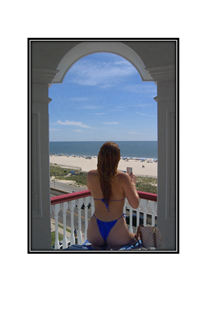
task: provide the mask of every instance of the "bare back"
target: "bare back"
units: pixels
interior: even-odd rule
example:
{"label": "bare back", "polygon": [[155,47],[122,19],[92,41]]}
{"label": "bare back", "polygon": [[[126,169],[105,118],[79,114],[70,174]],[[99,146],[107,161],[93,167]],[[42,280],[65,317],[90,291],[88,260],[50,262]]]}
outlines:
{"label": "bare back", "polygon": [[[139,203],[138,199],[132,187],[130,177],[125,173],[118,171],[117,170],[117,174],[114,178],[111,185],[112,192],[110,198],[109,206],[110,210],[110,214],[108,216],[112,216],[112,218],[116,218],[120,215],[124,205],[124,201],[121,199],[127,198],[130,204],[133,208],[137,208]],[[103,199],[103,195],[100,184],[99,176],[97,170],[92,170],[88,172],[87,179],[87,186],[92,195],[94,199]],[[107,216],[107,212],[106,208],[103,202],[95,200],[95,212],[98,211],[101,218]],[[109,221],[113,219],[104,220],[104,221]]]}
{"label": "bare back", "polygon": [[101,220],[106,221],[110,221],[118,218],[123,212],[123,210],[125,195],[122,185],[119,172],[114,178],[111,185],[112,191],[110,198],[109,205],[109,213],[105,205],[101,200],[102,198],[103,200],[103,195],[100,184],[99,177],[97,170],[93,170],[88,173],[87,182],[88,189],[89,189],[92,195],[95,200],[95,213],[97,217]]}
{"label": "bare back", "polygon": [[106,244],[115,247],[127,244],[133,240],[135,235],[129,232],[125,219],[122,217],[125,198],[127,198],[130,204],[137,207],[139,202],[135,193],[131,184],[130,177],[125,173],[118,171],[112,182],[111,187],[112,190],[109,203],[109,211],[105,204],[101,200],[103,199],[103,195],[100,184],[99,176],[97,170],[93,170],[88,172],[87,179],[87,184],[88,188],[92,195],[95,200],[95,211],[89,223],[89,226],[87,232],[88,239],[95,247],[99,247],[104,245],[104,240],[99,230],[97,223],[98,219],[102,221],[107,222],[117,220],[117,221],[113,228],[111,229],[106,241]]}

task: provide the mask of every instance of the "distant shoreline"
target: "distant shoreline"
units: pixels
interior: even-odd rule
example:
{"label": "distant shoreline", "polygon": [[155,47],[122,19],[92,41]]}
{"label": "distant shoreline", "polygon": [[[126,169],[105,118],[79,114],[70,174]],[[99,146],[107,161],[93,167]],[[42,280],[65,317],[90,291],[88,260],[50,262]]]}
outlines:
{"label": "distant shoreline", "polygon": [[[78,156],[62,156],[50,155],[50,164],[56,164],[60,166],[61,165],[68,167],[70,166],[73,167],[78,167],[82,169],[80,170],[87,172],[94,169],[97,169],[97,157],[92,157],[89,159],[84,158],[86,157]],[[148,163],[146,158],[144,161],[143,161],[132,159],[125,157],[126,160],[122,159],[120,161],[118,166],[118,170],[125,171],[127,167],[132,167],[133,169],[133,173],[137,176],[149,176],[157,178],[157,162],[152,162]]]}
{"label": "distant shoreline", "polygon": [[[81,157],[85,156],[89,156],[96,157],[98,154],[100,149],[104,142],[100,141],[84,142],[80,141],[74,142],[69,142],[50,142],[49,148],[50,155],[55,156],[81,156]],[[119,145],[121,157],[146,158],[151,158],[158,159],[157,141],[114,141]]]}

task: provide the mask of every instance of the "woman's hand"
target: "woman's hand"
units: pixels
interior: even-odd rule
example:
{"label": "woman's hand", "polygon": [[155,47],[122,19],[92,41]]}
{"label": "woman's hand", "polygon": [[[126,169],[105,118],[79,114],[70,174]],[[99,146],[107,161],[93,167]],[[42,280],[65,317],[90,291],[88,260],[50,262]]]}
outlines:
{"label": "woman's hand", "polygon": [[132,185],[135,185],[136,183],[137,178],[132,172],[130,176],[130,177]]}

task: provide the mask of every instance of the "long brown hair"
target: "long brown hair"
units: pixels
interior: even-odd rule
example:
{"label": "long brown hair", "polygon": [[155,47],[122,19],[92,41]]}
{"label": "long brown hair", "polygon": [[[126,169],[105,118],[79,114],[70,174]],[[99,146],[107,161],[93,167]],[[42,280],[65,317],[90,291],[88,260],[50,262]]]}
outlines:
{"label": "long brown hair", "polygon": [[97,165],[100,182],[101,187],[103,195],[103,197],[106,201],[106,203],[109,203],[110,198],[111,194],[111,185],[112,179],[116,176],[118,164],[120,160],[120,150],[117,144],[113,142],[109,141],[105,143],[104,143],[100,149],[98,156],[98,163]]}

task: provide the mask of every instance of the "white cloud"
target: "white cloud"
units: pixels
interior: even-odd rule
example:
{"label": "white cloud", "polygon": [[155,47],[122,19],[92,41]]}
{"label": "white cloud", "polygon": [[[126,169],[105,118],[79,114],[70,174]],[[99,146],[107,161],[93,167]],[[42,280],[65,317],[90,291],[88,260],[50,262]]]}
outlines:
{"label": "white cloud", "polygon": [[123,87],[123,89],[131,92],[136,93],[143,95],[145,95],[151,97],[155,97],[157,94],[157,88],[155,84],[153,83],[148,84],[144,83],[143,84],[129,85]]}
{"label": "white cloud", "polygon": [[86,125],[81,122],[70,121],[66,120],[67,121],[63,122],[59,120],[58,119],[57,123],[62,125],[75,126],[81,127],[84,128],[90,128],[90,127]]}
{"label": "white cloud", "polygon": [[120,123],[116,122],[105,122],[102,124],[107,125],[118,125]]}
{"label": "white cloud", "polygon": [[77,107],[77,109],[87,109],[94,110],[103,108],[99,106],[94,106],[89,105],[85,106]]}
{"label": "white cloud", "polygon": [[122,61],[104,62],[98,62],[89,60],[85,60],[81,59],[69,70],[70,80],[71,82],[76,83],[80,85],[91,86],[98,86],[102,88],[112,87],[124,80],[125,77],[128,77],[136,74],[137,70],[126,60]]}
{"label": "white cloud", "polygon": [[103,84],[105,85],[101,85],[100,88],[105,89],[106,88],[110,88],[114,86],[113,84]]}
{"label": "white cloud", "polygon": [[147,114],[140,113],[138,112],[134,112],[137,114],[144,116],[157,117],[155,115]]}
{"label": "white cloud", "polygon": [[143,116],[149,116],[147,115],[142,113],[136,112],[134,113],[136,113]]}
{"label": "white cloud", "polygon": [[117,65],[123,65],[130,66],[131,65],[132,66],[130,62],[124,59],[125,60],[117,61],[114,63]]}

